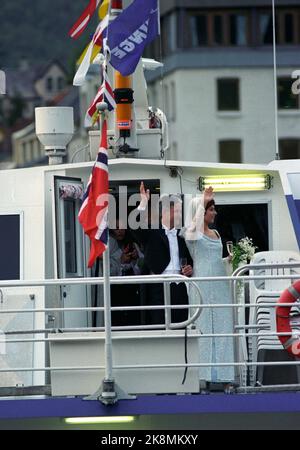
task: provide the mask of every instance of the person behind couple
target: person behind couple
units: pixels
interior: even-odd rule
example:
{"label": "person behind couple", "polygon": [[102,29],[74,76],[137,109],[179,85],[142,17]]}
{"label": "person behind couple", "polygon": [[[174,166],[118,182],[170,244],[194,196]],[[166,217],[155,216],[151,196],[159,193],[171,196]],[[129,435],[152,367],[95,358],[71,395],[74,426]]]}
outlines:
{"label": "person behind couple", "polygon": [[[160,216],[159,227],[155,229],[146,229],[140,228],[132,232],[136,239],[143,244],[144,252],[144,259],[143,274],[167,274],[171,275],[182,274],[188,277],[192,275],[192,260],[184,240],[179,234],[180,230],[182,203],[179,196],[165,196],[160,203]],[[144,303],[148,306],[153,305],[163,305],[164,301],[163,284],[147,284],[145,287],[145,296]],[[184,283],[171,283],[171,305],[181,305],[188,304],[188,297],[186,287]],[[164,310],[153,309],[146,311],[145,325],[155,325],[165,323],[165,315]],[[140,205],[137,207],[140,213],[147,210],[150,194],[149,190],[145,190],[143,181],[140,186]],[[188,309],[174,309],[171,313],[171,319],[173,323],[178,323],[187,320],[188,316]],[[181,267],[181,260],[185,259],[185,265]]]}
{"label": "person behind couple", "polygon": [[[182,233],[186,240],[187,245],[194,261],[194,277],[203,277],[226,276],[226,271],[222,255],[223,245],[219,234],[213,227],[217,213],[215,206],[213,188],[206,189],[202,198],[194,198],[190,203],[187,223]],[[234,362],[234,337],[204,337],[199,339],[199,347],[200,363],[227,363]],[[233,308],[203,308],[200,317],[195,322],[202,334],[233,334]],[[224,304],[231,304],[232,300],[229,282],[225,281],[204,281],[198,283],[203,303],[211,305]],[[222,383],[226,385],[234,382],[234,366],[215,366],[213,367],[201,367],[199,371],[200,380],[204,380],[207,382]],[[190,303],[199,304],[199,298],[195,289],[191,289],[190,296]]]}
{"label": "person behind couple", "polygon": [[[143,255],[140,248],[134,240],[130,232],[121,220],[117,220],[115,229],[110,229],[110,259],[111,273],[115,276],[132,276],[141,274],[141,267],[143,260]],[[111,285],[111,305],[114,307],[131,306],[140,307],[140,286],[137,284],[123,284],[121,285]],[[112,312],[112,326],[132,326],[141,324],[140,310],[119,310]]]}

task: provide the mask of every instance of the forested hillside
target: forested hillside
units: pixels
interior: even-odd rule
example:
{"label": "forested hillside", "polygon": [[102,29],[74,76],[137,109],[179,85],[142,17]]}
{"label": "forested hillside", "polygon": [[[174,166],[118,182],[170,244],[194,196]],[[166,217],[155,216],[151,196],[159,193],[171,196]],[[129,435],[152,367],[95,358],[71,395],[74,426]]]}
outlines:
{"label": "forested hillside", "polygon": [[67,69],[71,70],[77,55],[81,53],[91,34],[95,28],[97,17],[94,17],[93,21],[80,39],[76,41],[71,40],[68,35],[68,31],[88,3],[88,0],[1,0],[0,11],[0,69],[3,67],[16,67],[21,59],[25,59],[32,63],[46,63],[51,60],[56,58],[63,62]]}

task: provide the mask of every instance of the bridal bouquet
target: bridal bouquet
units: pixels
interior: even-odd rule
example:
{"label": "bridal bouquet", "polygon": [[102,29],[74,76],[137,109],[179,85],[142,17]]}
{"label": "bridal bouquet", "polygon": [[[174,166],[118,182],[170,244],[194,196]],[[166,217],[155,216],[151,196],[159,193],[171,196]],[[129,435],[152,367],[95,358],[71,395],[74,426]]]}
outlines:
{"label": "bridal bouquet", "polygon": [[251,238],[246,237],[239,240],[237,244],[233,245],[233,250],[232,261],[233,271],[235,270],[241,265],[247,264],[249,260],[253,257],[257,248],[256,245],[255,247]]}

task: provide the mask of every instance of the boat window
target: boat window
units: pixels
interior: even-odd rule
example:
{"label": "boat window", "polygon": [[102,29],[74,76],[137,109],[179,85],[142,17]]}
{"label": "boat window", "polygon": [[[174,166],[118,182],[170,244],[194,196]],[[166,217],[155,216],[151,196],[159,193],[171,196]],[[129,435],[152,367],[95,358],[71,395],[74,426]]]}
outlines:
{"label": "boat window", "polygon": [[75,201],[71,199],[65,199],[64,215],[65,219],[64,221],[65,231],[65,244],[66,266],[66,272],[69,274],[73,274],[77,273],[76,243],[76,230],[75,226],[76,214],[75,208],[76,209]]}
{"label": "boat window", "polygon": [[269,251],[269,231],[268,208],[268,203],[250,204],[243,203],[245,204],[216,205],[217,214],[214,226],[219,232],[222,238],[224,245],[224,256],[227,256],[225,241],[232,241],[235,243],[242,238],[247,237],[252,238],[254,243],[258,247],[257,251]]}
{"label": "boat window", "polygon": [[21,279],[21,218],[20,214],[0,214],[0,246],[1,250],[0,267],[0,280],[16,280]]}

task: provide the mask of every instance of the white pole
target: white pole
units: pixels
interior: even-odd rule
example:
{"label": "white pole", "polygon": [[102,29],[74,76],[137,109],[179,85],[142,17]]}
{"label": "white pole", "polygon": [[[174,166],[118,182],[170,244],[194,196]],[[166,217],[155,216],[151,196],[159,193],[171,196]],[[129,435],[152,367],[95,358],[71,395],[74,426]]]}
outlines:
{"label": "white pole", "polygon": [[111,320],[111,305],[110,282],[110,266],[109,245],[109,241],[108,239],[107,248],[103,255],[103,266],[104,288],[104,310],[105,332],[105,358],[106,362],[105,377],[106,380],[113,380],[112,369],[112,343]]}
{"label": "white pole", "polygon": [[274,86],[274,102],[275,124],[275,159],[278,160],[280,159],[279,152],[278,119],[278,105],[277,82],[277,67],[276,44],[276,21],[275,4],[275,0],[272,0],[272,10],[273,32],[273,64]]}

